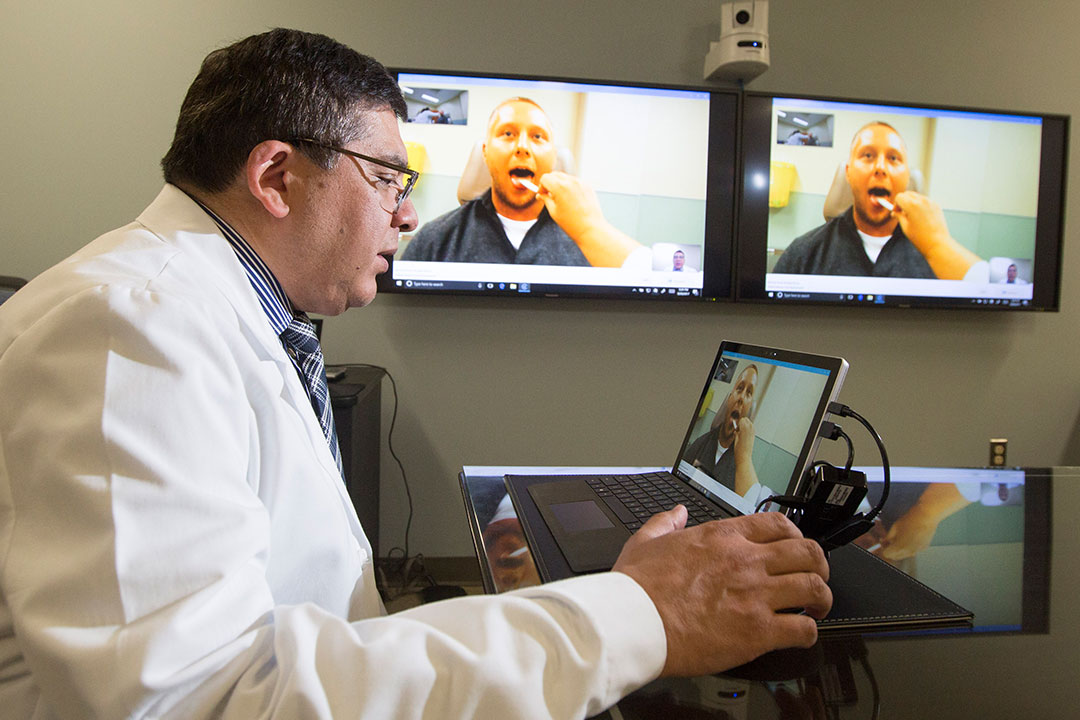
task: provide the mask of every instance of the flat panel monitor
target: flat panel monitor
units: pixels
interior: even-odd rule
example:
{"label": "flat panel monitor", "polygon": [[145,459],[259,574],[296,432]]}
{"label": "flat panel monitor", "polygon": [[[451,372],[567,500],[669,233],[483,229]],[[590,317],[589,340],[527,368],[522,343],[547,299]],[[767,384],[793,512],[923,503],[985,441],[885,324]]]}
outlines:
{"label": "flat panel monitor", "polygon": [[389,272],[380,277],[380,290],[400,293],[634,298],[671,301],[730,298],[738,94],[732,91],[532,77],[397,70],[396,75],[408,105],[408,118],[401,128],[412,167],[422,173],[411,197],[419,215],[419,227],[403,235]]}
{"label": "flat panel monitor", "polygon": [[968,308],[1002,310],[1054,310],[1058,309],[1068,125],[1069,117],[748,93],[743,102],[742,140],[743,164],[737,252],[737,299],[779,304],[826,304]]}

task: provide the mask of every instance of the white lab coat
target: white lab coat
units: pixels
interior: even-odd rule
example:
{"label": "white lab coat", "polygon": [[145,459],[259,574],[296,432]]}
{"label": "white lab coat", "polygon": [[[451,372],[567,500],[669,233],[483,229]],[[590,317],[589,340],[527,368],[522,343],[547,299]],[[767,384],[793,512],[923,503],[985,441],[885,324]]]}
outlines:
{"label": "white lab coat", "polygon": [[29,284],[0,308],[0,702],[5,718],[229,717],[571,717],[594,713],[658,674],[666,656],[662,622],[642,589],[625,575],[609,573],[506,595],[458,599],[385,617],[373,580],[370,550],[303,388],[232,251],[207,215],[176,188],[168,185],[135,223],[103,236]]}

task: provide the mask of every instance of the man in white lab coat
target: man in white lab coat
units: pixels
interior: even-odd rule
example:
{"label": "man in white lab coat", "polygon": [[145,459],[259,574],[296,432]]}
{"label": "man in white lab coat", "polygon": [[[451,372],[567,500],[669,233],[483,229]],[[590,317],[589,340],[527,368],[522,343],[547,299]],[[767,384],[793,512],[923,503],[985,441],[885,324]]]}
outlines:
{"label": "man in white lab coat", "polygon": [[0,703],[6,717],[579,717],[596,712],[660,674],[697,674],[731,667],[775,647],[812,644],[817,634],[812,617],[776,611],[801,606],[820,617],[831,603],[821,551],[776,513],[684,529],[681,507],[655,517],[627,544],[615,571],[497,596],[454,599],[385,617],[373,580],[370,547],[343,487],[318,381],[322,366],[289,340],[290,327],[308,328],[305,312],[332,314],[369,303],[399,235],[418,222],[407,192],[413,181],[397,126],[406,109],[396,85],[379,64],[323,36],[276,29],[208,55],[182,106],[174,142],[163,162],[167,185],[135,222],[97,239],[26,286],[0,309],[0,645]]}

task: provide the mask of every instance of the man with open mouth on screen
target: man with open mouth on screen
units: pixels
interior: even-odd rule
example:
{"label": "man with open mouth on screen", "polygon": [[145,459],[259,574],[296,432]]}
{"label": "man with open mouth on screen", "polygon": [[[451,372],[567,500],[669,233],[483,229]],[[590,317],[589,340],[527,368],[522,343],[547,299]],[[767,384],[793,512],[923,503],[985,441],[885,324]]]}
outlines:
{"label": "man with open mouth on screen", "polygon": [[783,273],[963,280],[976,278],[970,274],[986,276],[986,263],[951,237],[940,206],[924,195],[908,190],[910,174],[906,144],[896,129],[878,120],[863,126],[853,137],[846,175],[854,200],[850,209],[794,240],[777,262],[774,272]]}
{"label": "man with open mouth on screen", "polygon": [[651,252],[607,222],[594,191],[573,175],[555,170],[557,151],[551,123],[545,111],[534,100],[513,96],[497,105],[489,119],[482,155],[491,177],[491,191],[423,225],[403,253],[402,260],[456,262],[621,267],[639,260],[651,263]]}

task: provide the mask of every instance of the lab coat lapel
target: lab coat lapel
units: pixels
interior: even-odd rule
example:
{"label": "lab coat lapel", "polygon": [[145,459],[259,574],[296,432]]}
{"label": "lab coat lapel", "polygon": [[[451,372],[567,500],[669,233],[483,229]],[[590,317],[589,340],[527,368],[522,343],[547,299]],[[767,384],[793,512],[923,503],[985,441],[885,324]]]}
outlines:
{"label": "lab coat lapel", "polygon": [[298,415],[316,453],[324,481],[331,482],[348,508],[354,530],[362,532],[338,469],[302,382],[276,334],[269,323],[243,268],[231,247],[209,215],[176,186],[166,185],[151,205],[136,219],[164,241],[199,259],[206,272],[202,279],[207,286],[207,291],[219,291],[235,309],[244,326],[243,331],[258,342],[266,360],[275,364],[282,379],[282,396]]}

